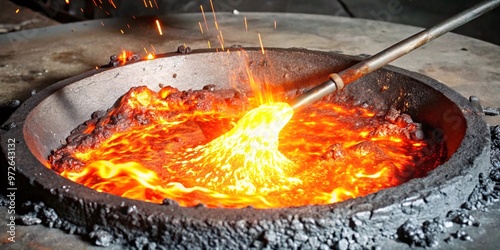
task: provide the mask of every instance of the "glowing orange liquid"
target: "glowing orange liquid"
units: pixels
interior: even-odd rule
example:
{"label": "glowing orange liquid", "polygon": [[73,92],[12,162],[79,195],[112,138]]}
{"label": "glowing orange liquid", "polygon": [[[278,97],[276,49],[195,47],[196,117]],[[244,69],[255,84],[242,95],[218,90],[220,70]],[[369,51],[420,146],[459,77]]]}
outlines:
{"label": "glowing orange liquid", "polygon": [[[178,108],[163,100],[169,93],[166,89],[158,93],[142,89],[136,89],[128,94],[119,108],[150,115],[147,125],[137,124],[123,131],[112,131],[113,135],[90,147],[80,147],[71,154],[86,165],[82,172],[63,171],[63,176],[101,192],[106,192],[129,198],[161,203],[165,198],[176,200],[181,206],[191,206],[202,203],[210,207],[243,207],[250,206],[262,208],[300,206],[310,204],[327,204],[366,195],[385,188],[396,186],[414,177],[420,177],[440,163],[441,155],[425,153],[428,146],[425,141],[414,141],[402,135],[374,135],[375,128],[386,121],[369,109],[344,107],[336,104],[320,102],[294,115],[292,109],[285,103],[271,103],[250,111],[236,123],[235,114],[209,111],[199,112],[180,111],[176,116],[164,116],[161,112]],[[95,128],[90,125],[84,133],[91,133]],[[207,136],[207,130],[214,138]]]}

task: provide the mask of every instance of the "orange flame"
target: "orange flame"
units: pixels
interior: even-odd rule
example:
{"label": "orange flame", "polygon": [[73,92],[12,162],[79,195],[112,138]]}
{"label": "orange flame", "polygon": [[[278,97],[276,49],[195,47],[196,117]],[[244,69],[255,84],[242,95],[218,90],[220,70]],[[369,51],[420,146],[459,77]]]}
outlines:
{"label": "orange flame", "polygon": [[128,62],[129,61],[131,56],[133,56],[133,52],[124,50],[121,50],[123,51],[119,54],[118,59],[118,60],[122,65]]}

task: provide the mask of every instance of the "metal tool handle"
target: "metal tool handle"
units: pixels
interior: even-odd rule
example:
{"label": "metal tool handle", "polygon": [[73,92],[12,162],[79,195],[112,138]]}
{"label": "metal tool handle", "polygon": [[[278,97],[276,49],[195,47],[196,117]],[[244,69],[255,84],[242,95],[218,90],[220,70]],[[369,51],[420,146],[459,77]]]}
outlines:
{"label": "metal tool handle", "polygon": [[319,100],[325,96],[343,88],[346,85],[386,65],[396,59],[408,53],[434,39],[470,21],[495,8],[500,4],[500,0],[488,0],[480,3],[442,22],[403,40],[380,52],[338,73],[329,74],[329,80],[321,84],[316,86],[295,98],[290,104],[296,111]]}

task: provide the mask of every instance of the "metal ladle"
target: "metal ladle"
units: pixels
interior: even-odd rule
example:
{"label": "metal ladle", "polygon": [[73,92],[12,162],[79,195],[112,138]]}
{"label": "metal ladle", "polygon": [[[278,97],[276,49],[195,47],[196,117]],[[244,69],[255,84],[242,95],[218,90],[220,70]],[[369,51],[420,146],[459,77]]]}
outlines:
{"label": "metal ladle", "polygon": [[500,4],[500,0],[488,0],[480,3],[436,25],[407,38],[376,54],[338,73],[333,73],[329,75],[329,79],[300,95],[290,102],[290,106],[296,111],[319,100],[329,94],[341,89],[346,85],[386,65],[396,59],[408,53],[434,39],[470,21],[495,8]]}

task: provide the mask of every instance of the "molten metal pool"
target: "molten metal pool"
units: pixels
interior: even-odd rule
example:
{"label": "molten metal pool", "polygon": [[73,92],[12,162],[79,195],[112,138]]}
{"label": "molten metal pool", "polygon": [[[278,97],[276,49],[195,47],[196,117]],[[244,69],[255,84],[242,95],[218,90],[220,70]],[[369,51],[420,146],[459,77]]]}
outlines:
{"label": "molten metal pool", "polygon": [[[144,86],[133,88],[106,112],[96,113],[93,118],[77,128],[67,140],[67,144],[50,156],[51,167],[67,178],[96,190],[134,199],[160,203],[167,199],[174,200],[182,206],[195,206],[201,204],[210,207],[240,208],[250,206],[258,208],[272,208],[327,204],[366,195],[423,176],[446,160],[445,145],[425,138],[421,124],[413,122],[410,116],[395,109],[381,111],[367,105],[335,102],[324,100],[296,113],[287,103],[272,100],[287,100],[294,97],[283,92],[275,93],[260,91],[245,93],[234,90],[215,90],[209,86],[200,90],[180,91],[172,87],[164,87],[157,93]],[[254,90],[269,90],[265,83],[250,82]]]}

